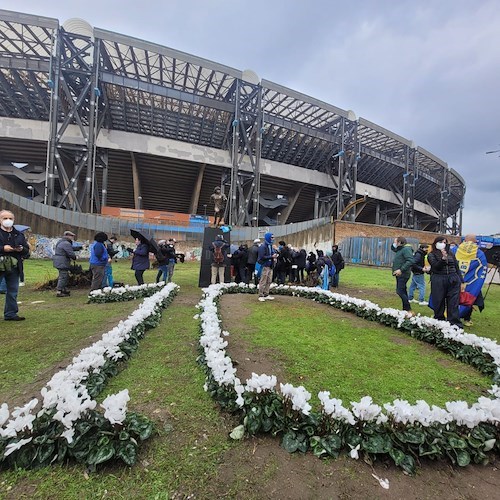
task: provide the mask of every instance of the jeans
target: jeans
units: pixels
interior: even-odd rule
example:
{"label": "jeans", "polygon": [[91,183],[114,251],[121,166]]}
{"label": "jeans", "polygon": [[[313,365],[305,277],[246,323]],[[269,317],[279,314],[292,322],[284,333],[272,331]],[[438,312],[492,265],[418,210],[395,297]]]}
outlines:
{"label": "jeans", "polygon": [[103,288],[107,286],[112,287],[114,286],[114,281],[113,276],[112,267],[111,263],[108,263],[105,268],[105,274],[103,280],[102,286]]}
{"label": "jeans", "polygon": [[67,269],[58,269],[59,274],[58,276],[58,280],[56,288],[56,290],[60,292],[68,290],[67,289],[67,287],[69,279],[69,270]]}
{"label": "jeans", "polygon": [[168,268],[167,264],[163,264],[158,266],[158,271],[156,279],[156,283],[158,283],[162,277],[162,280],[162,281],[167,282]]}
{"label": "jeans", "polygon": [[168,270],[167,281],[170,282],[172,281],[175,267],[175,261],[173,260],[169,260],[168,266]]}
{"label": "jeans", "polygon": [[415,288],[419,290],[419,302],[423,302],[425,299],[425,288],[426,290],[425,275],[423,274],[413,274],[409,290],[408,296],[411,301],[414,297]]}
{"label": "jeans", "polygon": [[404,311],[410,311],[411,307],[409,301],[406,287],[409,277],[397,276],[396,279],[396,292],[400,297],[402,301],[402,306]]}
{"label": "jeans", "polygon": [[339,283],[339,276],[340,272],[336,272],[332,278],[332,279],[331,283],[332,287],[338,287]]}
{"label": "jeans", "polygon": [[5,277],[6,291],[5,303],[4,312],[4,318],[6,319],[16,317],[18,314],[18,310],[17,299],[19,284],[19,272],[17,268],[13,268],[10,272],[1,274],[0,279]]}

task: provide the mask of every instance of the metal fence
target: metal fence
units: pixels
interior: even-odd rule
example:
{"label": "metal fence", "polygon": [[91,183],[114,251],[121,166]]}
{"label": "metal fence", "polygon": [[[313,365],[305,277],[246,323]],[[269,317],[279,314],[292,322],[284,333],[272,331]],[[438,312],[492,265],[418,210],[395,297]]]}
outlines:
{"label": "metal fence", "polygon": [[[350,237],[343,240],[341,244],[341,252],[346,262],[384,267],[390,267],[394,258],[394,253],[391,248],[394,238],[358,237]],[[418,248],[419,240],[414,238],[407,238],[407,242],[413,246],[414,252]]]}

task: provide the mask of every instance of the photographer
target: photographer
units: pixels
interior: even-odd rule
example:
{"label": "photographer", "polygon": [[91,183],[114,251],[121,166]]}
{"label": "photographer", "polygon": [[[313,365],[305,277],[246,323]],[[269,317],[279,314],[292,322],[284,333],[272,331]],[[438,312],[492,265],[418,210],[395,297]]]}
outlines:
{"label": "photographer", "polygon": [[177,255],[175,250],[175,246],[176,240],[173,238],[169,238],[167,245],[167,253],[168,265],[167,270],[168,268],[168,273],[167,282],[171,282],[173,277],[175,265],[177,262]]}
{"label": "photographer", "polygon": [[0,279],[5,277],[6,287],[6,295],[4,311],[4,319],[7,321],[20,321],[26,319],[18,314],[18,308],[17,299],[19,284],[19,278],[22,272],[22,259],[29,258],[29,246],[26,241],[24,234],[13,227],[14,223],[14,214],[7,210],[0,211]]}
{"label": "photographer", "polygon": [[56,297],[66,297],[70,295],[70,292],[67,288],[69,277],[69,272],[71,261],[77,259],[73,245],[75,238],[75,234],[70,231],[65,231],[61,239],[56,244],[53,259],[53,267],[57,269],[59,274],[56,290],[57,289]]}

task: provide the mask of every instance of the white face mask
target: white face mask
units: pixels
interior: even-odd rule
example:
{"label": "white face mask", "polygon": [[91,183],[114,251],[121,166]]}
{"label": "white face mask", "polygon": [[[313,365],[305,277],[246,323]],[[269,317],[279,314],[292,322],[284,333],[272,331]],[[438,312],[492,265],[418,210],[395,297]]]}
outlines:
{"label": "white face mask", "polygon": [[14,222],[12,219],[6,219],[2,221],[1,225],[7,229],[9,229],[13,226]]}
{"label": "white face mask", "polygon": [[436,243],[436,249],[440,250],[444,250],[446,246],[447,245],[443,242],[440,242]]}
{"label": "white face mask", "polygon": [[393,242],[395,243],[392,243],[393,248],[397,248],[398,244],[397,246],[397,243]]}

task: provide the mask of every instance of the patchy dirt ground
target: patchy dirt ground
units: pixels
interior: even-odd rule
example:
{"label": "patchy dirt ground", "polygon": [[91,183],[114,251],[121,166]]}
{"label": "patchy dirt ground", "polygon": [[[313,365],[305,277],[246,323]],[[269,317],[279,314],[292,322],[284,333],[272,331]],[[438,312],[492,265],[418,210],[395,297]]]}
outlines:
{"label": "patchy dirt ground", "polygon": [[[212,494],[237,498],[282,499],[386,499],[496,499],[500,498],[500,461],[498,457],[486,466],[473,465],[466,468],[457,468],[446,462],[423,462],[415,477],[410,477],[389,463],[377,463],[373,466],[343,456],[336,460],[320,460],[310,454],[290,454],[280,447],[278,440],[270,437],[260,437],[247,440],[226,454],[220,466],[217,485]],[[252,373],[274,373],[279,379],[283,369],[263,350],[250,352],[236,335],[230,335],[228,351],[237,364],[238,376],[243,380]],[[250,314],[247,304],[256,298],[248,295],[225,295],[221,302],[221,311],[224,329],[234,333],[242,328],[241,319]],[[295,298],[279,296],[275,301],[289,304]],[[389,481],[389,489],[384,489],[375,476]],[[329,308],[327,314],[347,314]],[[373,297],[369,290],[365,290],[363,299]],[[356,296],[362,296],[355,290],[346,292]],[[328,309],[325,305],[317,304],[317,307]]]}

